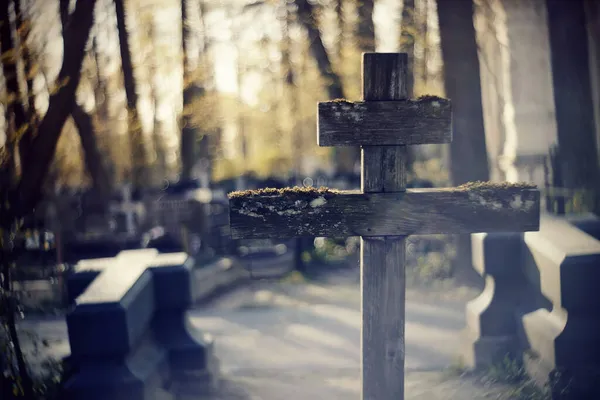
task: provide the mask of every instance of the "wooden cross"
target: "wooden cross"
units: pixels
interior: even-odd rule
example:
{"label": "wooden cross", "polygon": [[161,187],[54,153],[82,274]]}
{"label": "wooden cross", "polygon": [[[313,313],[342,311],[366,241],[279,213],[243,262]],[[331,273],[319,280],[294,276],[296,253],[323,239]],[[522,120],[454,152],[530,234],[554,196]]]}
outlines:
{"label": "wooden cross", "polygon": [[362,400],[404,400],[405,320],[405,243],[407,236],[413,234],[466,233],[504,231],[530,231],[539,229],[540,195],[531,185],[474,183],[454,188],[406,190],[406,144],[445,143],[451,141],[451,106],[448,100],[432,97],[410,100],[406,99],[407,54],[388,54],[368,53],[363,56],[363,102],[332,101],[318,104],[318,140],[320,146],[362,145],[362,190],[354,192],[307,188],[270,189],[255,191],[235,192],[230,194],[230,220],[232,236],[236,238],[255,238],[309,236],[344,237],[361,235],[361,250],[362,332],[361,336]]}

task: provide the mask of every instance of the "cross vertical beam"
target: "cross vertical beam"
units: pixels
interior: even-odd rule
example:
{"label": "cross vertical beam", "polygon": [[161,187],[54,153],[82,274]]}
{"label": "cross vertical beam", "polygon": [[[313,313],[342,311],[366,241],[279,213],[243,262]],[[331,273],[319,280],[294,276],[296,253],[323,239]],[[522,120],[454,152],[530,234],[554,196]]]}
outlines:
{"label": "cross vertical beam", "polygon": [[[362,325],[361,330],[362,400],[402,400],[404,396],[405,331],[405,246],[406,236],[361,237],[360,261],[361,305]],[[368,53],[363,55],[363,101],[386,101],[405,100],[407,96],[406,84],[407,66],[407,54],[387,53]],[[406,145],[398,146],[363,146],[361,154],[361,188],[363,192],[375,193],[380,192],[404,192],[406,185]]]}

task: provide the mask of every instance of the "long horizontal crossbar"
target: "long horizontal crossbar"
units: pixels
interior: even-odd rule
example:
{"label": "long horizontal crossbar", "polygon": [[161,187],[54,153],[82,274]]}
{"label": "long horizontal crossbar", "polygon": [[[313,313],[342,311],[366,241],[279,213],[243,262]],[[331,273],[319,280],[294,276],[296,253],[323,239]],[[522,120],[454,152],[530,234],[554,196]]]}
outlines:
{"label": "long horizontal crossbar", "polygon": [[457,188],[442,189],[416,189],[393,193],[364,193],[357,191],[319,191],[307,192],[290,190],[263,194],[234,195],[229,199],[231,233],[233,238],[287,238],[301,236],[345,237],[350,236],[397,236],[417,234],[445,234],[458,233],[535,231],[539,229],[540,194],[538,190],[526,188],[512,188],[489,190],[468,190]]}
{"label": "long horizontal crossbar", "polygon": [[450,143],[452,139],[451,121],[452,122],[451,104],[449,100],[435,97],[428,97],[416,100],[388,101],[355,102],[335,101],[318,103],[318,131],[317,138],[319,146],[368,146],[432,144]]}

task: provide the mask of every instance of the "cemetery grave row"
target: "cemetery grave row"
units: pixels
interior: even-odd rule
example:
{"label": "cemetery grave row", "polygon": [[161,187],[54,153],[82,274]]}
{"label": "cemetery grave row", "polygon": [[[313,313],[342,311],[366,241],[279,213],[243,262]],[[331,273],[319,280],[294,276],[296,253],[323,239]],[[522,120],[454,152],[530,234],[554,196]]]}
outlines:
{"label": "cemetery grave row", "polygon": [[[469,366],[488,366],[508,355],[520,354],[530,375],[555,384],[553,400],[598,399],[597,382],[600,360],[597,348],[598,329],[596,277],[600,251],[598,218],[572,221],[540,214],[540,193],[529,185],[474,183],[455,188],[406,190],[402,165],[405,144],[387,144],[383,147],[363,146],[363,182],[361,191],[303,188],[249,190],[232,194],[229,200],[231,231],[235,237],[276,237],[361,235],[362,398],[371,400],[404,399],[405,254],[406,237],[415,233],[461,232],[472,234],[474,266],[486,279],[485,291],[468,305],[464,349],[459,349]],[[68,319],[69,337],[73,351],[72,360],[80,369],[66,386],[73,399],[122,398],[150,399],[165,388],[178,395],[198,396],[215,387],[218,369],[212,341],[189,325],[185,311],[193,297],[189,258],[184,254],[159,255],[152,249],[121,253],[116,259],[88,261],[97,270]],[[406,66],[405,55],[365,54],[365,99],[401,103],[405,96],[402,84]],[[356,115],[340,109],[340,114],[331,113],[323,118],[356,120]],[[430,113],[419,114],[419,128],[427,131]],[[320,109],[340,107],[340,103],[324,103]],[[109,339],[96,349],[98,335]],[[386,105],[395,110],[413,103]],[[446,141],[446,135],[427,137]],[[384,144],[391,138],[385,135],[379,137]],[[430,106],[439,99],[426,99]]]}
{"label": "cemetery grave row", "polygon": [[[160,189],[134,190],[127,185],[112,194],[108,208],[99,202],[100,197],[91,190],[63,189],[39,208],[30,222],[33,228],[26,231],[28,242],[36,242],[36,238],[47,238],[38,248],[26,248],[23,264],[37,266],[41,265],[73,264],[82,259],[113,256],[123,250],[144,247],[159,247],[164,251],[187,251],[198,258],[238,254],[238,247],[253,248],[251,240],[232,241],[229,234],[228,219],[228,206],[225,193],[235,190],[236,179],[213,182],[211,189],[201,188],[198,181],[168,183]],[[344,176],[327,174],[323,171],[316,171],[313,177],[304,177],[303,182],[308,185],[318,184],[341,188],[355,188],[360,178],[352,175]],[[284,187],[289,181],[272,177],[261,179],[251,174],[247,174],[244,181],[247,188]]]}

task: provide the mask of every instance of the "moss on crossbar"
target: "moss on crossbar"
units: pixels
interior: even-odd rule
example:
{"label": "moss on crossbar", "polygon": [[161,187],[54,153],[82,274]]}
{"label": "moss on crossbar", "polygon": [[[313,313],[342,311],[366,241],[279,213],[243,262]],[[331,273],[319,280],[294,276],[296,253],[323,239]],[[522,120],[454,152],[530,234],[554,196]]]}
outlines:
{"label": "moss on crossbar", "polygon": [[412,101],[447,101],[449,100],[438,96],[432,95],[423,95]]}
{"label": "moss on crossbar", "polygon": [[[448,102],[449,100],[438,96],[432,95],[424,95],[414,99],[399,100],[399,101],[422,102],[440,101],[444,102]],[[356,105],[364,103],[364,101],[351,101],[342,98],[338,98],[330,101],[332,103],[336,103],[352,105]]]}
{"label": "moss on crossbar", "polygon": [[457,190],[472,191],[490,190],[507,189],[534,189],[538,187],[534,184],[523,182],[518,182],[514,183],[510,182],[503,182],[476,181],[472,182],[468,182],[456,187]]}
{"label": "moss on crossbar", "polygon": [[[228,194],[229,199],[238,198],[243,198],[263,196],[277,196],[294,194],[310,196],[342,193],[342,191],[325,187],[290,187],[286,188],[271,188],[255,189],[239,191],[235,191]],[[526,189],[537,189],[536,185],[524,182],[510,183],[512,182],[490,182],[477,181],[473,182],[468,182],[454,188],[444,188],[447,190],[470,191],[483,191],[509,189],[521,190]]]}
{"label": "moss on crossbar", "polygon": [[322,187],[317,188],[313,187],[289,187],[287,188],[273,188],[255,189],[239,191],[235,191],[228,194],[229,199],[248,197],[286,195],[290,194],[303,195],[319,195],[339,193],[339,190]]}

